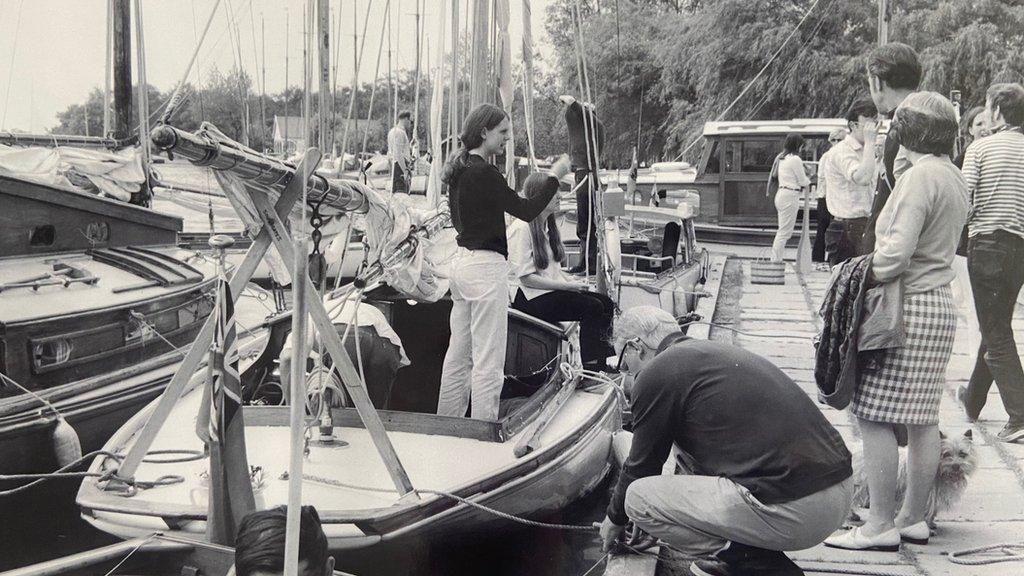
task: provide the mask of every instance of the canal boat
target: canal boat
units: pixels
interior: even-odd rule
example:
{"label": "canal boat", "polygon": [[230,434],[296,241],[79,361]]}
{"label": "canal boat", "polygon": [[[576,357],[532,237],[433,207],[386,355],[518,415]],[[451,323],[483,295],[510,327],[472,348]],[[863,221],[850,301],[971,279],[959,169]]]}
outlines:
{"label": "canal boat", "polygon": [[52,434],[61,419],[75,429],[83,451],[98,450],[118,427],[160,393],[181,357],[180,348],[190,344],[213,307],[209,297],[215,281],[215,267],[209,261],[174,245],[182,221],[148,209],[34,179],[2,174],[0,179],[0,284],[0,474],[52,472],[59,465]]}

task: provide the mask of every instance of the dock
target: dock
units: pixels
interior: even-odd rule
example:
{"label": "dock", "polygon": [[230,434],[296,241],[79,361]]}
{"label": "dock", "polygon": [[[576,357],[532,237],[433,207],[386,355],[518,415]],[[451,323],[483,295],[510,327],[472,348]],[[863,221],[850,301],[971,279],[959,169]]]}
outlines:
{"label": "dock", "polygon": [[[967,383],[973,367],[974,351],[968,348],[965,322],[959,321],[954,351],[947,372],[946,390],[940,408],[940,429],[949,436],[972,429],[979,465],[958,505],[937,517],[938,532],[926,547],[904,544],[899,553],[843,551],[820,546],[789,554],[811,576],[830,574],[914,576],[1007,576],[1024,574],[1024,559],[967,566],[950,562],[949,553],[1002,543],[1024,545],[1024,444],[1004,444],[995,437],[1008,418],[994,385],[979,421],[971,425],[955,399],[956,388]],[[788,262],[784,285],[755,285],[750,283],[750,259],[719,256],[713,260],[708,289],[717,295],[712,320],[720,326],[708,327],[707,338],[732,342],[769,359],[791,376],[808,395],[816,400],[817,390],[813,375],[814,353],[812,339],[819,329],[818,311],[830,275],[816,270],[798,274]],[[689,561],[663,548],[658,558],[631,556],[612,558],[605,571],[606,576],[689,576]],[[855,437],[851,414],[818,403],[827,419],[837,428],[852,451],[860,450],[860,440]],[[1024,342],[1024,307],[1019,305],[1015,313],[1016,339]]]}

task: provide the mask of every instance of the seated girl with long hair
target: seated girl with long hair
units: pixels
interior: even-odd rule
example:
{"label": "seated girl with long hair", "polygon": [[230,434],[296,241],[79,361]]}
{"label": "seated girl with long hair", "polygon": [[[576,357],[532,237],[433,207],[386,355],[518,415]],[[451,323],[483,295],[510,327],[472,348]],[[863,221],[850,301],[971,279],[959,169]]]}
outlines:
{"label": "seated girl with long hair", "polygon": [[[580,322],[580,343],[582,360],[587,368],[606,369],[605,359],[615,353],[609,342],[615,305],[606,295],[589,291],[588,284],[576,280],[561,270],[561,265],[566,258],[556,221],[559,198],[555,195],[539,215],[529,222],[516,220],[508,229],[509,263],[518,285],[513,302],[513,308],[548,322],[575,321]],[[532,174],[524,183],[523,193],[527,200],[544,194],[546,175]]]}

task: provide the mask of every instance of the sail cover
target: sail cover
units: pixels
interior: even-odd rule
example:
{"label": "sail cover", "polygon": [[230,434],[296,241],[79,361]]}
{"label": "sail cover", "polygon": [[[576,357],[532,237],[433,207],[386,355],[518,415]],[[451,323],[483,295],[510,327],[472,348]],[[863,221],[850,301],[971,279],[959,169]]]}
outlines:
{"label": "sail cover", "polygon": [[117,152],[69,147],[15,147],[0,145],[0,173],[50,186],[67,187],[129,202],[132,194],[140,191],[146,178],[139,149],[132,148]]}

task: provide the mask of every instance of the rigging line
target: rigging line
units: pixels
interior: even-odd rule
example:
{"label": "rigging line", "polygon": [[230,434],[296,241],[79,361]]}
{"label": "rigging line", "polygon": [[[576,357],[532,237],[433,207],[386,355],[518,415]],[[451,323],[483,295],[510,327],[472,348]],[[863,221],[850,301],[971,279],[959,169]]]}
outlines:
{"label": "rigging line", "polygon": [[[375,97],[379,83],[379,72],[383,50],[384,38],[387,22],[387,18],[382,19],[381,33],[378,48],[375,68],[374,79],[367,111],[367,120],[364,126],[364,132],[362,146],[360,152],[365,153],[367,148],[369,131]],[[390,9],[390,0],[387,0],[385,11],[387,13]],[[365,38],[365,30],[364,32],[364,40]]]}
{"label": "rigging line", "polygon": [[[340,157],[342,161],[339,165],[337,176],[339,176],[344,164],[344,156],[347,151],[348,139],[354,112],[355,99],[358,91],[358,76],[361,66],[362,58],[365,52],[365,48],[370,10],[370,6],[368,6],[364,17],[363,34],[356,57],[356,62],[353,74],[353,82],[350,90],[349,103],[345,127],[343,132],[342,145],[339,151]],[[352,25],[357,26],[358,19],[354,17]],[[387,6],[390,7],[390,0],[388,0]],[[380,50],[378,48],[378,64]],[[359,161],[358,157],[356,157],[357,165]],[[376,73],[374,80],[376,83]]]}
{"label": "rigging line", "polygon": [[[746,94],[777,58],[785,47],[789,42],[801,28],[804,23],[822,0],[815,0],[796,26],[787,36],[769,59],[755,76],[754,78],[747,82],[740,94],[718,115],[714,121],[721,121],[725,116]],[[681,152],[675,157],[675,161],[679,161],[695,144],[703,140],[703,134],[695,139]]]}
{"label": "rigging line", "polygon": [[[172,107],[171,103],[179,101],[180,95],[198,58],[200,50],[208,34],[217,11],[221,5],[221,0],[216,1],[208,16],[202,35],[198,39],[196,46],[173,95],[168,101],[164,114],[160,119],[160,123],[164,124],[168,123],[176,110],[176,106]],[[193,31],[195,36],[195,19],[194,0],[192,4],[193,12]]]}
{"label": "rigging line", "polygon": [[786,78],[809,52],[806,51],[810,44],[815,38],[827,20],[828,11],[835,7],[834,2],[830,2],[827,7],[822,8],[823,13],[818,22],[806,39],[802,42],[798,50],[789,63],[779,76],[769,81],[769,87],[764,96],[759,100],[757,105],[749,112],[745,119],[749,119],[755,115],[768,100],[776,89],[784,83]]}
{"label": "rigging line", "polygon": [[2,119],[0,119],[0,127],[6,126],[6,118],[9,107],[9,102],[10,90],[12,82],[15,59],[18,43],[20,28],[20,24],[24,0],[20,0],[13,41],[13,46],[9,65],[6,91],[4,103],[4,109]]}
{"label": "rigging line", "polygon": [[[199,70],[201,64],[198,59],[198,55],[197,53],[195,72],[195,79],[198,90],[198,98],[200,110],[200,117],[205,120],[205,112],[204,99],[202,95],[202,79]],[[194,41],[198,42],[198,34],[195,9],[195,0],[191,0],[192,16],[192,22]],[[208,173],[207,178],[210,177]]]}

